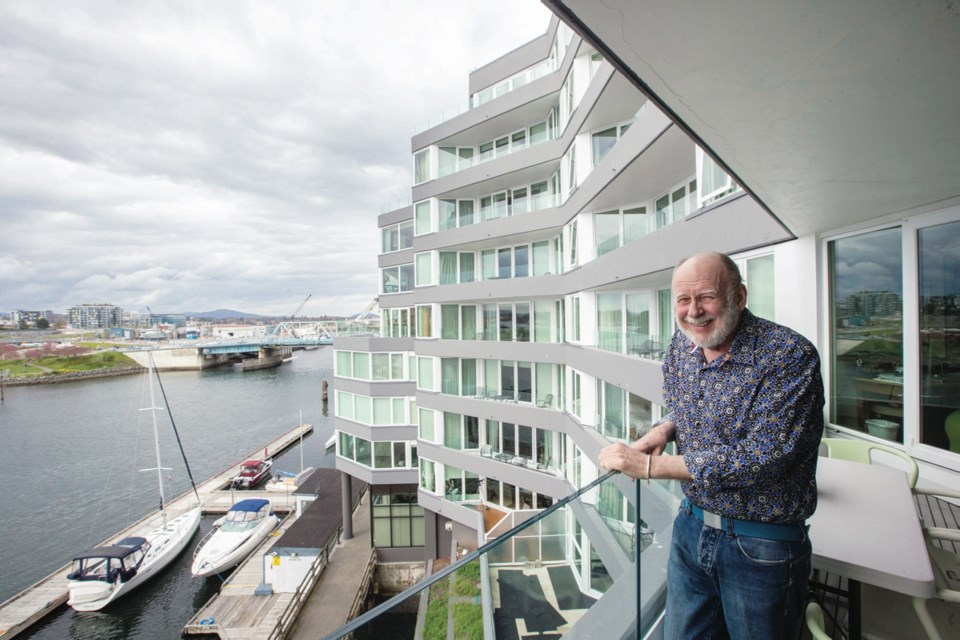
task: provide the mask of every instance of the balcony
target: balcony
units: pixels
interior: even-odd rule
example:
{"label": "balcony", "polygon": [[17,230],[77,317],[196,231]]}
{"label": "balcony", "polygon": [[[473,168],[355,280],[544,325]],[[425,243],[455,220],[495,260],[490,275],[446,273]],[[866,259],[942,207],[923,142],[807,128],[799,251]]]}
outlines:
{"label": "balcony", "polygon": [[[484,518],[484,529],[489,519],[492,534],[512,525],[509,531],[471,552],[461,546],[460,559],[326,637],[331,640],[344,637],[365,638],[381,637],[386,624],[392,638],[414,638],[420,628],[422,637],[503,638],[545,634],[568,637],[622,637],[636,633],[638,617],[623,612],[639,611],[640,631],[647,629],[662,605],[663,585],[646,579],[639,581],[638,559],[664,555],[652,530],[637,520],[635,507],[642,485],[611,472],[545,510],[517,512],[497,521],[498,512]],[[418,621],[405,627],[390,622],[398,612],[419,610]]]}

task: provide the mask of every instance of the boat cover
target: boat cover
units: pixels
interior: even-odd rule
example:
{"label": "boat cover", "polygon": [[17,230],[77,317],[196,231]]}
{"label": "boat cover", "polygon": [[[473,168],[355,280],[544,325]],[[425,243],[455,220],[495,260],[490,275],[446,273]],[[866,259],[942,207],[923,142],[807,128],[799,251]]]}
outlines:
{"label": "boat cover", "polygon": [[73,558],[75,560],[91,558],[124,558],[140,548],[147,540],[141,537],[129,537],[121,540],[114,545],[97,547],[78,555]]}
{"label": "boat cover", "polygon": [[269,500],[254,498],[242,500],[234,504],[229,511],[258,512],[265,506],[269,504]]}

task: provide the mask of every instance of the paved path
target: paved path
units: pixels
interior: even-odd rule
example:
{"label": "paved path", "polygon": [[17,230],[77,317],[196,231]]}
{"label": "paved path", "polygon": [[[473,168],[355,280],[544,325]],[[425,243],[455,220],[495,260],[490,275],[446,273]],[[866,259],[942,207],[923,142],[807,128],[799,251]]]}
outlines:
{"label": "paved path", "polygon": [[296,624],[288,638],[292,640],[317,640],[346,624],[363,576],[371,556],[369,490],[355,511],[353,520],[354,534],[352,538],[337,545],[330,561],[301,611]]}

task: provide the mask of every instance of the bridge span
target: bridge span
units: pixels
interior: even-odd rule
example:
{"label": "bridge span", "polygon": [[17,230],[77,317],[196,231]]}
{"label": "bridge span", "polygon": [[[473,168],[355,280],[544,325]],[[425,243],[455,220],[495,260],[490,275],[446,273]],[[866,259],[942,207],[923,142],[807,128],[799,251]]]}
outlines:
{"label": "bridge span", "polygon": [[211,368],[231,363],[241,364],[245,370],[275,367],[290,357],[294,349],[310,349],[332,344],[335,336],[377,333],[375,327],[354,321],[287,321],[265,328],[263,335],[256,337],[167,341],[144,347],[131,348],[124,353],[142,366],[147,367],[147,353],[152,351],[155,367],[159,370],[191,370]]}

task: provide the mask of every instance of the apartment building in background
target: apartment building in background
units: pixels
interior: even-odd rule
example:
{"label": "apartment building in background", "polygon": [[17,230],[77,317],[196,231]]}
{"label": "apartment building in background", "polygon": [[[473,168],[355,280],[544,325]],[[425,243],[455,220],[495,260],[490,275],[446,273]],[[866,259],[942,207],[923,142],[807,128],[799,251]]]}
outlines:
{"label": "apartment building in background", "polygon": [[67,310],[68,322],[69,327],[73,329],[104,329],[114,327],[122,327],[124,318],[122,308],[109,304],[83,304],[72,307]]}
{"label": "apartment building in background", "polygon": [[[765,58],[762,43],[751,38],[749,60],[717,40],[717,24],[733,31],[751,21],[743,13],[698,2],[699,18],[684,8],[647,3],[545,2],[557,15],[544,35],[470,73],[470,109],[414,135],[412,204],[379,216],[381,335],[336,339],[337,469],[371,484],[372,537],[381,561],[421,560],[461,554],[501,535],[598,476],[597,452],[609,442],[633,440],[663,414],[660,359],[674,329],[669,282],[679,259],[700,251],[724,251],[742,268],[752,313],[793,327],[817,345],[823,359],[829,434],[893,444],[919,460],[922,482],[951,486],[960,471],[960,447],[943,428],[960,397],[959,287],[960,195],[944,173],[955,161],[923,161],[924,179],[898,157],[897,146],[869,133],[849,102],[835,114],[836,85],[857,71],[876,83],[882,75],[870,39],[861,34],[847,43],[863,49],[862,62],[839,54],[833,65],[794,67],[796,55],[816,56],[794,42]],[[571,568],[581,592],[599,600],[589,611],[591,631],[610,638],[652,625],[661,611],[670,532],[680,493],[674,482],[639,483],[639,505],[634,483],[622,479],[602,485],[594,509],[569,510],[552,532],[498,551],[497,562],[514,566],[559,562]],[[916,122],[894,114],[923,105],[888,96],[886,104],[865,99],[871,90],[858,84],[849,99],[898,131],[895,122],[920,137],[922,125],[935,121],[951,136],[958,130],[933,110]],[[820,6],[814,21],[825,39],[856,31],[852,9]],[[749,2],[759,32],[773,33],[785,24],[782,9]],[[638,538],[646,541],[642,574],[628,551]],[[957,152],[931,153],[922,136],[908,147],[941,159]],[[876,24],[895,30],[898,23],[878,8]],[[931,8],[916,11],[909,24],[931,20]],[[898,183],[898,170],[917,177],[916,186]],[[803,80],[777,84],[778,73],[796,73]],[[957,91],[922,81],[936,95]],[[775,94],[768,105],[761,84]],[[638,610],[636,585],[644,583]]]}

